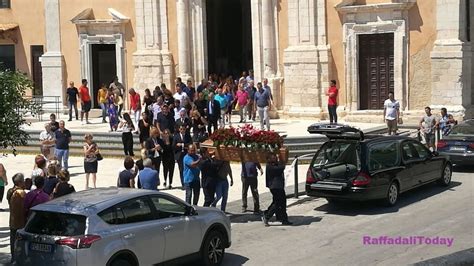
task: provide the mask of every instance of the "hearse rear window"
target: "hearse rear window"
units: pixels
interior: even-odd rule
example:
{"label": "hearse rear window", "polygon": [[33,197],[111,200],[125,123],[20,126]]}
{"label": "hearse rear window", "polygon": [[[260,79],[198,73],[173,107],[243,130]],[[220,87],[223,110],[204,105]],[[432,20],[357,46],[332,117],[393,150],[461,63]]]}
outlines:
{"label": "hearse rear window", "polygon": [[359,145],[355,142],[335,140],[337,141],[330,141],[323,144],[317,154],[312,163],[312,167],[318,168],[318,167],[335,165],[336,164],[346,164],[353,165],[359,169],[360,167],[360,160],[357,146]]}

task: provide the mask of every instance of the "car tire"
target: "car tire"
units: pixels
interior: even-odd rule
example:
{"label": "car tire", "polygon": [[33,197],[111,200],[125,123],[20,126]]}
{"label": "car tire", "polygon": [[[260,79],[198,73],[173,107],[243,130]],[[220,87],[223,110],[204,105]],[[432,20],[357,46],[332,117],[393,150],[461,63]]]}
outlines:
{"label": "car tire", "polygon": [[116,258],[118,259],[114,259],[110,264],[110,266],[133,266],[133,265],[129,260],[122,258]]}
{"label": "car tire", "polygon": [[201,258],[205,266],[213,266],[221,264],[225,253],[225,239],[224,235],[220,231],[214,230],[209,233],[206,237],[203,243],[201,250]]}
{"label": "car tire", "polygon": [[385,200],[385,202],[384,202],[387,207],[390,207],[395,206],[398,200],[399,192],[399,187],[397,182],[393,181],[392,181],[389,186],[387,192]]}
{"label": "car tire", "polygon": [[451,182],[452,174],[452,167],[448,162],[443,169],[441,177],[438,181],[439,184],[443,186],[449,186]]}

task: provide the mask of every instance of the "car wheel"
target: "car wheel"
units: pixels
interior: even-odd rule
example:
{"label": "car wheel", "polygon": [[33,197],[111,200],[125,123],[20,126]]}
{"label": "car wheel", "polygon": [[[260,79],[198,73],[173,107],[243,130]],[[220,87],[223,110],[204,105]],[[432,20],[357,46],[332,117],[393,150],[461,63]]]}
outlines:
{"label": "car wheel", "polygon": [[216,231],[216,230],[209,233],[204,241],[201,252],[201,255],[204,265],[208,266],[215,265],[220,265],[222,262],[224,256],[225,250],[224,236],[220,231]]}
{"label": "car wheel", "polygon": [[119,258],[114,260],[110,263],[110,266],[133,266],[131,262],[127,260],[122,258]]}
{"label": "car wheel", "polygon": [[399,191],[398,186],[396,182],[393,182],[389,185],[385,201],[386,205],[390,207],[390,206],[394,206],[397,202],[398,201]]}
{"label": "car wheel", "polygon": [[446,164],[443,170],[441,178],[439,179],[439,183],[443,186],[449,186],[451,181],[452,173],[452,168],[450,164]]}

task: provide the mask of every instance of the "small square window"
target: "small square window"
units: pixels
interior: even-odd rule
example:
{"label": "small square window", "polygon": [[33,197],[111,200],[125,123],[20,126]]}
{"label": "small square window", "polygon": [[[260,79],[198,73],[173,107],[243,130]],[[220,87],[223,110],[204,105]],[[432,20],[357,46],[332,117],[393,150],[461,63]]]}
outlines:
{"label": "small square window", "polygon": [[10,0],[0,0],[0,8],[8,8],[12,7],[10,5]]}
{"label": "small square window", "polygon": [[15,70],[15,46],[13,45],[0,45],[0,69],[6,69]]}

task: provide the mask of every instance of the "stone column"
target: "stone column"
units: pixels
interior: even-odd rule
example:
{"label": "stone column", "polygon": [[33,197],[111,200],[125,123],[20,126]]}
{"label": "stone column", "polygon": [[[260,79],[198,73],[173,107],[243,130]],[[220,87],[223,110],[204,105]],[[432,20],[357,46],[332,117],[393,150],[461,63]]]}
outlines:
{"label": "stone column", "polygon": [[268,78],[272,77],[276,74],[277,70],[276,53],[275,26],[273,3],[273,0],[262,0],[262,40],[263,50],[264,76]]}
{"label": "stone column", "polygon": [[449,110],[447,111],[459,117],[463,117],[469,113],[472,115],[472,58],[471,43],[466,40],[466,19],[465,0],[437,0],[437,39],[431,53],[432,81],[432,89],[431,106],[437,109],[445,107]]}
{"label": "stone column", "polygon": [[321,118],[323,114],[323,108],[326,102],[325,89],[328,87],[330,62],[330,48],[326,40],[326,33],[325,0],[311,0],[307,1],[295,0],[288,0],[288,21],[289,45],[284,52],[284,75],[285,81],[284,110],[287,115],[292,116],[305,116]]}
{"label": "stone column", "polygon": [[188,0],[177,0],[177,7],[178,41],[178,51],[179,49],[178,57],[179,71],[179,75],[184,82],[190,77],[191,70],[190,49],[189,40],[190,42],[189,19],[189,4]]}
{"label": "stone column", "polygon": [[[44,10],[45,14],[46,44],[46,53],[41,57],[41,61],[43,80],[43,96],[59,96],[60,105],[62,106],[65,91],[64,89],[66,83],[64,79],[64,70],[63,72],[64,60],[61,51],[60,26],[60,11],[59,0],[44,0],[45,5]],[[45,109],[52,109],[55,107],[53,103],[48,106],[44,106]],[[48,101],[53,99],[46,98]]]}
{"label": "stone column", "polygon": [[163,82],[167,84],[171,83],[172,66],[171,65],[171,55],[168,46],[167,11],[166,0],[135,0],[135,11],[137,19],[136,23],[137,51],[133,54],[134,76],[134,87],[140,91],[147,88],[151,89]]}

